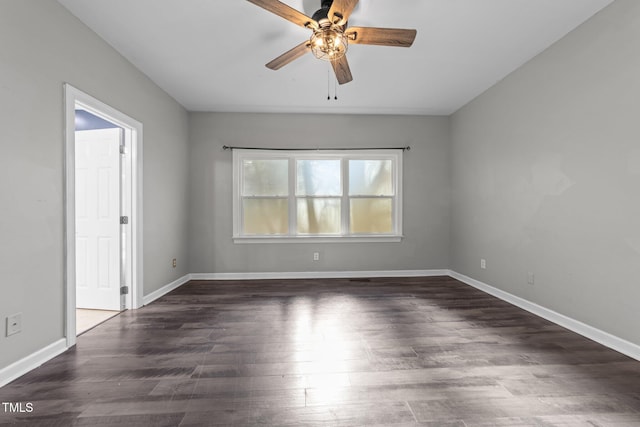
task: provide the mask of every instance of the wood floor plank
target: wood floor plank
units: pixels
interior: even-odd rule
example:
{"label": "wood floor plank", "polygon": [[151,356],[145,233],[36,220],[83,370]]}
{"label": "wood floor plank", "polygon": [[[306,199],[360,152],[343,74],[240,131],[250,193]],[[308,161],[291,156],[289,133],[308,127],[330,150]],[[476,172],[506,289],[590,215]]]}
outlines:
{"label": "wood floor plank", "polygon": [[292,408],[255,408],[245,411],[225,411],[189,412],[182,421],[181,426],[246,425],[287,426],[297,427],[302,426],[369,426],[373,424],[390,425],[416,421],[407,405],[403,402],[387,402],[374,404],[354,404]]}
{"label": "wood floor plank", "polygon": [[246,281],[192,281],[142,309],[120,314],[79,337],[77,346],[0,389],[1,402],[32,402],[32,413],[0,412],[0,425],[17,423],[32,426],[187,426],[226,425],[454,427],[489,426],[640,426],[640,363],[448,277],[414,277],[410,278],[321,279]]}
{"label": "wood floor plank", "polygon": [[514,397],[507,389],[496,383],[485,385],[424,383],[420,384],[413,384],[393,386],[386,385],[372,386],[332,387],[306,389],[306,406],[321,406],[351,403],[386,402],[391,401],[420,401],[458,399],[469,399],[479,396],[486,398],[505,398]]}
{"label": "wood floor plank", "polygon": [[467,399],[455,399],[409,402],[411,408],[419,421],[435,421],[461,418],[465,420],[474,420],[527,417],[527,418],[544,416],[548,417],[578,413],[587,414],[612,413],[636,415],[640,422],[640,415],[627,405],[607,396],[594,396],[560,397],[549,398],[529,397],[478,397]]}

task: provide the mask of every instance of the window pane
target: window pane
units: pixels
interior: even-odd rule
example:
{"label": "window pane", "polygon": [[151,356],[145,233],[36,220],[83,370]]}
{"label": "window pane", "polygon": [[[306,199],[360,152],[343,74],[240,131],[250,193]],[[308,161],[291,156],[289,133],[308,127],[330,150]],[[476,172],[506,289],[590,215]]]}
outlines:
{"label": "window pane", "polygon": [[284,159],[266,160],[243,160],[243,177],[244,181],[243,196],[284,196],[288,195],[288,160]]}
{"label": "window pane", "polygon": [[393,195],[392,160],[349,160],[349,195],[374,195],[378,196],[385,195]]}
{"label": "window pane", "polygon": [[379,198],[359,198],[350,200],[350,229],[351,233],[393,233],[392,208],[392,199],[388,198],[381,199]]}
{"label": "window pane", "polygon": [[341,171],[340,160],[297,160],[297,177],[296,194],[302,196],[338,196],[342,194],[341,181]]}
{"label": "window pane", "polygon": [[341,220],[340,199],[333,199],[306,198],[297,200],[297,232],[300,234],[339,234],[341,231]]}
{"label": "window pane", "polygon": [[288,234],[288,199],[243,199],[244,227],[244,234],[251,235],[267,235]]}

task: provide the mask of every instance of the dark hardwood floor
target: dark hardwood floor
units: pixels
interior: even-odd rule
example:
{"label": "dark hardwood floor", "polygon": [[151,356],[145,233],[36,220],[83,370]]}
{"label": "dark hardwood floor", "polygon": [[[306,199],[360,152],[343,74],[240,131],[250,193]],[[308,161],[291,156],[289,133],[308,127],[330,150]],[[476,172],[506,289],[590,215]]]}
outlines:
{"label": "dark hardwood floor", "polygon": [[0,402],[32,402],[32,413],[0,413],[0,424],[23,423],[32,426],[205,426],[210,425],[331,426],[640,426],[640,363],[447,277],[425,278],[240,281],[192,281],[143,309],[121,314],[79,337],[77,346],[0,390]]}

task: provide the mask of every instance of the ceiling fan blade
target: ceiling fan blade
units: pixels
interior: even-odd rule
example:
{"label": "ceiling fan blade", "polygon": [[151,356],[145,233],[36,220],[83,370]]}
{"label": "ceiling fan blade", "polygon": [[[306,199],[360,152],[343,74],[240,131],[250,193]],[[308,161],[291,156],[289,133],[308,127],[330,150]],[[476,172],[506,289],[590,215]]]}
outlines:
{"label": "ceiling fan blade", "polygon": [[353,78],[349,66],[346,55],[338,59],[331,62],[335,74],[339,84],[341,85],[349,82],[353,80]]}
{"label": "ceiling fan blade", "polygon": [[349,39],[349,44],[360,44],[386,46],[410,47],[415,39],[417,32],[415,29],[373,28],[375,27],[350,27],[345,32]]}
{"label": "ceiling fan blade", "polygon": [[314,28],[318,28],[318,24],[313,19],[293,8],[277,0],[246,0],[289,21],[306,28],[310,26]]}
{"label": "ceiling fan blade", "polygon": [[334,0],[329,10],[328,15],[329,20],[334,23],[338,25],[344,25],[347,21],[353,10],[358,2],[358,0]]}
{"label": "ceiling fan blade", "polygon": [[288,51],[266,64],[266,67],[275,70],[279,69],[302,56],[307,53],[310,49],[310,43],[308,40],[304,42]]}

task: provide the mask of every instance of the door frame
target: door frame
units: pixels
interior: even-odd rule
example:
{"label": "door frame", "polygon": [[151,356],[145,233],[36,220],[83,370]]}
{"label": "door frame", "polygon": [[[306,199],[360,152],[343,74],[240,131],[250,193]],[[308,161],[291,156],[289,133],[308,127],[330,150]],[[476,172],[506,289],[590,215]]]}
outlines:
{"label": "door frame", "polygon": [[77,104],[84,109],[117,125],[124,129],[126,146],[130,149],[131,171],[129,175],[130,193],[129,222],[131,247],[130,266],[130,286],[125,305],[126,309],[136,309],[142,306],[143,260],[143,242],[142,205],[143,197],[142,174],[142,147],[143,127],[141,123],[67,83],[64,83],[64,104],[65,174],[64,215],[65,219],[64,264],[65,298],[64,302],[65,322],[64,326],[67,348],[76,344],[76,262],[75,217],[75,111]]}

